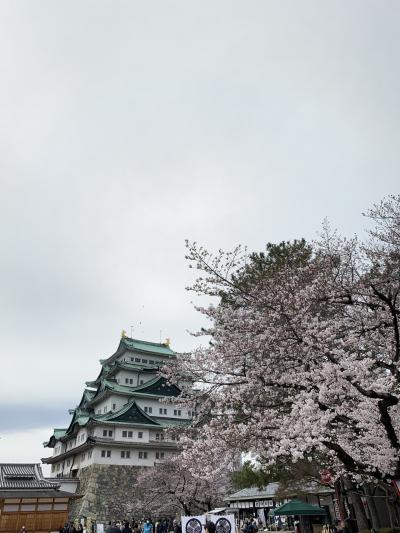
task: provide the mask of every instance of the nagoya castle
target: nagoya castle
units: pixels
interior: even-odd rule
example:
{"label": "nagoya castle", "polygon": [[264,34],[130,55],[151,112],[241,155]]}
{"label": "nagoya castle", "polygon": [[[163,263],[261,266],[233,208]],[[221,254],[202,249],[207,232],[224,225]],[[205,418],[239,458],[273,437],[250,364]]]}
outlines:
{"label": "nagoya castle", "polygon": [[115,353],[106,359],[100,360],[101,370],[95,381],[88,381],[78,405],[70,411],[72,418],[68,428],[57,428],[44,446],[53,449],[52,455],[41,460],[51,466],[51,476],[59,478],[79,478],[78,493],[84,497],[76,499],[72,507],[72,518],[88,518],[99,521],[122,519],[128,517],[135,497],[135,480],[140,467],[152,467],[176,452],[179,431],[172,431],[190,423],[192,412],[171,403],[162,403],[161,399],[177,397],[181,391],[177,386],[169,384],[158,373],[161,367],[176,357],[176,353],[170,348],[168,339],[165,343],[156,343],[128,338],[123,331],[119,345]]}

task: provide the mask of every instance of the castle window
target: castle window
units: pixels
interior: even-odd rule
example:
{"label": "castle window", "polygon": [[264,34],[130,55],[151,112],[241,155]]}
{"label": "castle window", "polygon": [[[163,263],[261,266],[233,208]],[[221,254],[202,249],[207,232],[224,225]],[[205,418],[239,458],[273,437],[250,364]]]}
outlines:
{"label": "castle window", "polygon": [[116,409],[116,405],[117,404],[113,403],[112,408],[114,411]]}
{"label": "castle window", "polygon": [[132,357],[130,358],[131,362],[134,362],[134,358]]}
{"label": "castle window", "polygon": [[163,459],[164,457],[164,452],[156,452],[156,459]]}
{"label": "castle window", "polygon": [[138,454],[139,459],[147,459],[147,452],[145,452],[139,451]]}
{"label": "castle window", "polygon": [[130,378],[129,381],[130,384],[133,384],[133,378]]}
{"label": "castle window", "polygon": [[147,362],[147,359],[142,359],[142,363],[147,364],[148,360]]}
{"label": "castle window", "polygon": [[149,364],[154,365],[155,363],[155,361],[153,360],[149,360]]}
{"label": "castle window", "polygon": [[130,451],[123,451],[125,450],[121,451],[121,458],[129,459],[130,457]]}
{"label": "castle window", "polygon": [[143,385],[144,383],[143,379],[140,380],[140,385]]}
{"label": "castle window", "polygon": [[111,450],[102,450],[101,453],[101,457],[105,457],[110,458],[111,456]]}
{"label": "castle window", "polygon": [[159,408],[159,414],[163,414],[163,409],[161,408]]}
{"label": "castle window", "polygon": [[168,409],[164,408],[164,415],[167,415],[167,410]]}
{"label": "castle window", "polygon": [[148,413],[152,413],[152,407],[145,406],[144,409],[145,412]]}
{"label": "castle window", "polygon": [[133,432],[132,431],[128,431],[128,437],[131,438],[133,437]]}
{"label": "castle window", "polygon": [[139,358],[135,358],[135,362],[139,362],[140,364],[141,360],[140,358]]}
{"label": "castle window", "polygon": [[122,437],[125,438],[127,437],[127,431],[122,431]]}
{"label": "castle window", "polygon": [[138,438],[143,438],[143,432],[138,432]]}
{"label": "castle window", "polygon": [[107,406],[104,406],[103,411],[105,414],[107,411]]}
{"label": "castle window", "polygon": [[113,432],[111,431],[113,430],[109,430],[108,432],[108,436],[111,437],[112,437]]}
{"label": "castle window", "polygon": [[127,378],[125,378],[125,384],[128,384],[129,383],[129,379]]}
{"label": "castle window", "polygon": [[177,416],[181,416],[181,410],[176,410],[175,408],[174,413],[174,415]]}
{"label": "castle window", "polygon": [[103,430],[103,437],[107,437],[107,430]]}

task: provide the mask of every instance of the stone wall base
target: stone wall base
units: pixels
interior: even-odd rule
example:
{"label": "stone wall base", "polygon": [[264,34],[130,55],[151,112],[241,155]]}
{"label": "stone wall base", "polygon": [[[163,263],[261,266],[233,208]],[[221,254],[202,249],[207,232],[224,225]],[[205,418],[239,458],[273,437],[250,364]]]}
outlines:
{"label": "stone wall base", "polygon": [[70,507],[70,520],[85,518],[91,521],[104,522],[122,520],[127,519],[132,521],[132,505],[136,497],[136,483],[137,477],[140,467],[134,466],[106,465],[92,465],[82,469],[78,472],[79,484],[76,492],[84,497],[72,501]]}

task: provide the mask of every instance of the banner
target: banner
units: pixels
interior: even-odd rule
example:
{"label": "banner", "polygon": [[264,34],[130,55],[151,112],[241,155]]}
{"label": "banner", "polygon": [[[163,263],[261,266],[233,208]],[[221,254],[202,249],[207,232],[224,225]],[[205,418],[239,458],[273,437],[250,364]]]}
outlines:
{"label": "banner", "polygon": [[182,533],[204,533],[203,527],[206,522],[206,518],[204,514],[200,516],[181,516],[182,524]]}
{"label": "banner", "polygon": [[207,521],[213,521],[216,526],[216,533],[236,533],[236,531],[234,515],[207,515]]}
{"label": "banner", "polygon": [[204,525],[209,521],[214,523],[216,527],[216,533],[236,533],[236,531],[234,515],[221,515],[205,514],[207,515],[195,516],[181,516],[182,524],[182,533],[204,533]]}

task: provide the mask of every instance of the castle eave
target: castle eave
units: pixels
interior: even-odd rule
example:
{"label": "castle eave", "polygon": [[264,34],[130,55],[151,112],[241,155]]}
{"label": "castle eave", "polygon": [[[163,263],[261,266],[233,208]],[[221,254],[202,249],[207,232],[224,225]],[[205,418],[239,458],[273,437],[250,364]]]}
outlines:
{"label": "castle eave", "polygon": [[169,450],[171,451],[178,450],[178,446],[176,442],[155,441],[145,442],[131,442],[110,440],[106,438],[95,437],[91,437],[86,442],[79,446],[78,446],[58,455],[46,458],[42,458],[42,462],[46,464],[55,464],[67,458],[82,452],[97,445],[99,446],[114,447],[128,449],[134,449]]}

